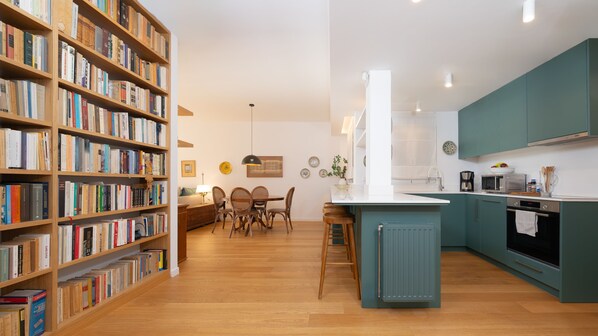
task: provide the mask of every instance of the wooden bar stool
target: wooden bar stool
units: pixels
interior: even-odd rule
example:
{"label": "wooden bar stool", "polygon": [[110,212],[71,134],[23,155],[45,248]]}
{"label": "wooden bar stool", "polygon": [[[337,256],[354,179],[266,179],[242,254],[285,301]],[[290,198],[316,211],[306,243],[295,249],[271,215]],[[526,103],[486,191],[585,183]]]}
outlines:
{"label": "wooden bar stool", "polygon": [[[360,281],[358,273],[355,249],[355,243],[353,227],[354,225],[354,217],[341,207],[335,206],[331,207],[326,205],[323,209],[324,214],[323,219],[325,226],[323,237],[322,254],[322,259],[319,290],[318,298],[321,300],[326,269],[326,265],[350,265],[355,279],[357,283],[357,294],[359,299],[361,299],[360,285]],[[328,246],[338,246],[341,244],[331,244],[330,239],[341,238],[333,229],[333,224],[341,225],[343,233],[342,232],[343,244],[347,250],[349,260],[342,262],[328,262]]]}

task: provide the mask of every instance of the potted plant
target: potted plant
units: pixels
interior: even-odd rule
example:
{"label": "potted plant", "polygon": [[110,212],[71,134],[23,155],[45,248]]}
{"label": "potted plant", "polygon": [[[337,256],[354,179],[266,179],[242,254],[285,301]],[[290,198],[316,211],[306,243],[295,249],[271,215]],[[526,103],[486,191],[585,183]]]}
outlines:
{"label": "potted plant", "polygon": [[347,170],[347,166],[348,160],[343,157],[339,156],[341,155],[336,155],[333,160],[331,170],[328,174],[328,176],[334,176],[339,177],[339,185],[346,185],[346,181],[345,176]]}

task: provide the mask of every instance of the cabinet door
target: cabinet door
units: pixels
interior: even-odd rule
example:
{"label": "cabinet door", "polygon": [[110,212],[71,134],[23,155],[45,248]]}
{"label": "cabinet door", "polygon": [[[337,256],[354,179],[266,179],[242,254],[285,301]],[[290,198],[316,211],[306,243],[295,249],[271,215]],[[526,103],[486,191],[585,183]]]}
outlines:
{"label": "cabinet door", "polygon": [[458,131],[459,145],[458,143],[459,158],[462,159],[473,157],[478,155],[478,143],[475,139],[480,136],[477,133],[480,116],[477,112],[477,102],[464,108],[458,112]]}
{"label": "cabinet door", "polygon": [[538,67],[527,74],[527,88],[528,142],[532,142],[588,131],[588,79],[587,42],[584,42],[554,58]]}
{"label": "cabinet door", "polygon": [[485,255],[496,260],[504,263],[506,256],[506,199],[503,197],[485,197],[480,199],[478,203],[479,209],[479,226],[481,229],[481,252]]}
{"label": "cabinet door", "polygon": [[479,214],[480,216],[479,207],[479,197],[474,195],[468,195],[466,205],[467,218],[466,223],[466,241],[467,247],[479,252],[481,252],[481,232],[479,224]]}
{"label": "cabinet door", "polygon": [[497,115],[499,115],[499,119],[497,123],[499,130],[498,140],[500,151],[505,151],[527,147],[527,122],[526,99],[526,77],[522,76],[499,89],[493,93],[499,103],[497,107]]}
{"label": "cabinet door", "polygon": [[466,228],[466,195],[460,195],[420,194],[420,196],[449,200],[450,204],[440,207],[441,211],[441,246],[456,247],[461,247],[466,246],[466,238],[465,234]]}

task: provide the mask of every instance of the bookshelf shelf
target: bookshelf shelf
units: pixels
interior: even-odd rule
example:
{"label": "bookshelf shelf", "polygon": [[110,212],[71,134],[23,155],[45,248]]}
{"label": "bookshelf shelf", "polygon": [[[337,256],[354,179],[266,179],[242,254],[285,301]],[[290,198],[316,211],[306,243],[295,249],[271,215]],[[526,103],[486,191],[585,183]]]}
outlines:
{"label": "bookshelf shelf", "polygon": [[21,283],[22,282],[47,274],[52,272],[52,268],[47,268],[42,270],[34,272],[12,279],[2,282],[0,282],[0,289],[3,288]]}
{"label": "bookshelf shelf", "polygon": [[107,255],[139,245],[164,237],[168,235],[167,233],[162,233],[160,234],[144,238],[134,241],[136,242],[131,243],[111,249],[85,257],[65,263],[59,265],[58,268],[59,270],[63,269],[82,263],[87,262],[100,257]]}
{"label": "bookshelf shelf", "polygon": [[30,66],[25,64],[9,58],[5,56],[0,55],[0,77],[7,77],[37,79],[53,79],[51,74],[34,68]]}
{"label": "bookshelf shelf", "polygon": [[0,121],[3,125],[8,124],[25,126],[44,127],[51,127],[52,123],[44,120],[42,120],[29,118],[3,112],[0,112]]}
{"label": "bookshelf shelf", "polygon": [[165,175],[154,175],[132,174],[120,174],[102,173],[80,172],[75,172],[61,171],[57,173],[60,176],[74,176],[72,177],[79,176],[91,177],[110,178],[147,178],[145,177],[156,179],[154,180],[165,179],[169,177]]}
{"label": "bookshelf shelf", "polygon": [[36,170],[16,169],[0,169],[0,174],[5,175],[3,174],[12,175],[28,175],[35,176],[33,175],[40,176],[48,176],[52,175],[52,171]]}
{"label": "bookshelf shelf", "polygon": [[141,293],[140,290],[150,287],[168,279],[169,275],[167,270],[165,270],[146,277],[139,282],[132,285],[123,291],[100,303],[93,307],[89,308],[70,318],[64,321],[58,325],[60,331],[66,331],[64,330],[72,331],[77,334],[75,329],[79,327],[81,323],[94,314],[101,315],[112,304],[117,305],[128,300],[135,297],[136,294]]}
{"label": "bookshelf shelf", "polygon": [[59,129],[62,132],[71,134],[80,135],[84,136],[88,138],[99,139],[115,144],[119,144],[126,147],[142,147],[155,150],[164,151],[168,149],[167,147],[163,147],[155,145],[144,143],[103,134],[66,126],[60,126]]}
{"label": "bookshelf shelf", "polygon": [[50,25],[18,7],[9,3],[4,2],[0,1],[0,21],[13,25],[17,26],[21,29],[44,31],[50,31],[53,29]]}
{"label": "bookshelf shelf", "polygon": [[[89,2],[84,0],[75,0],[73,1],[79,5],[79,12],[93,21],[97,24],[111,31],[128,44],[129,44],[139,53],[141,57],[149,61],[161,63],[165,64],[170,62],[168,60],[160,55],[150,47],[143,43],[125,28],[106,14]],[[153,20],[152,24],[153,24],[160,28],[161,32],[167,32],[163,25],[159,24],[157,20]],[[135,3],[137,1],[128,2],[138,10],[142,7]],[[144,10],[144,14],[148,14],[148,12]],[[149,15],[147,16],[152,18],[154,16]]]}
{"label": "bookshelf shelf", "polygon": [[169,204],[163,204],[161,205],[148,206],[140,207],[135,207],[127,209],[113,211],[109,211],[89,214],[73,216],[71,217],[61,217],[56,220],[61,223],[86,219],[103,217],[108,216],[125,214],[132,213],[140,211],[146,211],[167,208]]}
{"label": "bookshelf shelf", "polygon": [[71,38],[63,33],[59,33],[59,39],[65,42],[72,46],[93,64],[107,72],[110,73],[110,77],[120,78],[118,79],[124,78],[132,82],[141,87],[162,95],[167,94],[167,91],[145,79],[139,75],[133,72],[121,65],[111,60],[102,54],[86,46],[77,40]]}
{"label": "bookshelf shelf", "polygon": [[104,107],[112,110],[113,111],[119,111],[128,112],[137,117],[143,117],[166,124],[168,123],[168,120],[126,104],[88,89],[63,79],[58,79],[59,86],[86,96],[90,100],[98,102]]}
{"label": "bookshelf shelf", "polygon": [[30,221],[26,222],[9,224],[4,224],[0,225],[0,232],[12,230],[16,230],[18,229],[36,227],[51,224],[53,220],[49,219],[44,220]]}

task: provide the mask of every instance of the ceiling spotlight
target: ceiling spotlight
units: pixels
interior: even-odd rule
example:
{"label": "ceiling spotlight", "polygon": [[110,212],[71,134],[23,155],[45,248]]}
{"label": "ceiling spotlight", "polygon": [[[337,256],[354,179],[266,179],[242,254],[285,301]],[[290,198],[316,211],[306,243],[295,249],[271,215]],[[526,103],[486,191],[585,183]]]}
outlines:
{"label": "ceiling spotlight", "polygon": [[416,103],[416,107],[415,111],[417,112],[421,112],[423,110],[421,110],[419,101],[417,102]]}
{"label": "ceiling spotlight", "polygon": [[410,0],[414,3],[418,3],[422,0]]}
{"label": "ceiling spotlight", "polygon": [[523,15],[522,20],[524,23],[528,23],[534,20],[535,18],[535,0],[524,0],[523,5]]}
{"label": "ceiling spotlight", "polygon": [[453,85],[453,77],[452,73],[448,73],[445,78],[445,81],[444,86],[447,88],[451,88]]}

